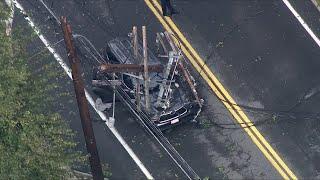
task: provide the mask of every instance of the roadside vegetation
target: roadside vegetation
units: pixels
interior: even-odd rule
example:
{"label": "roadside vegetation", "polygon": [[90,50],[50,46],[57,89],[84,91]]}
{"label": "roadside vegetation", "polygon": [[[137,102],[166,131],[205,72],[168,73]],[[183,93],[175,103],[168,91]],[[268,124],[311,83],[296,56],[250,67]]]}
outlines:
{"label": "roadside vegetation", "polygon": [[[86,161],[86,156],[75,150],[77,143],[73,140],[75,133],[68,127],[68,122],[62,119],[60,115],[52,110],[54,105],[54,100],[51,94],[58,87],[54,80],[57,76],[57,72],[52,68],[52,64],[41,65],[36,70],[37,64],[30,62],[30,55],[27,50],[27,45],[31,43],[35,36],[30,28],[17,26],[13,30],[10,36],[7,36],[5,32],[6,29],[4,21],[8,16],[8,10],[2,1],[0,3],[0,179],[64,179],[72,176],[70,169],[75,167],[84,165]],[[32,60],[40,63],[49,56],[44,53],[38,55]]]}

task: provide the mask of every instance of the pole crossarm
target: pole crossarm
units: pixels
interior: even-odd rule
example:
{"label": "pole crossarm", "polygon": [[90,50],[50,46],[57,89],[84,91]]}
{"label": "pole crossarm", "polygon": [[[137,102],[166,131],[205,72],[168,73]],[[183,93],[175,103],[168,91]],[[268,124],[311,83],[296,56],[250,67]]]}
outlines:
{"label": "pole crossarm", "polygon": [[[122,73],[127,72],[144,72],[144,65],[128,64],[104,64],[99,66],[99,71],[102,73],[114,73],[118,72]],[[159,64],[157,65],[148,65],[148,71],[151,72],[156,72],[160,73],[163,72],[163,66]]]}

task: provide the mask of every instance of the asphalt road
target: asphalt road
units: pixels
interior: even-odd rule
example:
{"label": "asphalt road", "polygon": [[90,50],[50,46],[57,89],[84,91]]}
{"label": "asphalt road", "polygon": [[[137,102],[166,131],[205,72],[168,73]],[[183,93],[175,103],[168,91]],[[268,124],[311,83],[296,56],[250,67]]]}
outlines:
{"label": "asphalt road", "polygon": [[[317,60],[320,54],[319,48],[313,41],[284,4],[279,0],[266,1],[262,0],[249,1],[241,0],[205,0],[194,2],[183,0],[177,0],[173,2],[181,13],[173,18],[185,35],[238,103],[259,108],[271,109],[273,113],[247,112],[251,120],[256,121],[267,119],[266,123],[257,127],[298,177],[311,178],[319,177],[320,169],[320,140],[319,136],[320,128],[317,117],[311,117],[311,112],[316,114],[319,97],[318,93],[320,89],[317,66],[320,64]],[[165,134],[170,141],[201,177],[226,178],[254,178],[277,179],[282,178],[247,136],[242,129],[225,129],[214,126],[206,126],[198,127],[190,125],[185,125]],[[150,45],[153,41],[156,32],[163,31],[161,26],[142,0],[129,0],[107,1],[102,0],[90,1],[64,0],[54,1],[47,0],[46,2],[58,16],[64,15],[68,17],[72,25],[74,32],[85,35],[99,49],[103,49],[107,41],[117,36],[126,36],[131,29],[133,25],[147,25]],[[119,104],[116,126],[121,134],[141,159],[146,166],[157,179],[184,179],[182,174],[149,136],[144,132],[123,107]],[[108,130],[104,130],[104,125],[96,122],[94,126],[100,154],[103,161],[110,164],[114,179],[140,179],[145,177]],[[202,122],[213,121],[220,123],[233,123],[232,118],[224,108],[221,103],[208,89],[206,85],[196,73],[194,75],[199,82],[200,95],[205,99],[206,106],[200,118]],[[48,13],[38,1],[24,0],[22,4],[39,26],[46,37],[53,43],[61,39],[61,32]],[[294,5],[314,31],[319,35],[319,14],[309,1],[302,2],[295,0]],[[77,109],[74,102],[62,111],[66,118],[70,118],[72,127],[79,132],[79,139],[84,147],[80,123],[76,116]],[[67,84],[67,80],[60,85],[72,93],[72,86]],[[291,110],[289,115],[279,117],[279,111]],[[56,47],[61,54],[65,53],[63,44]],[[61,100],[63,105],[67,102],[71,100]],[[98,120],[97,115],[92,118]]]}
{"label": "asphalt road", "polygon": [[[203,1],[192,4],[186,1],[175,1],[182,14],[173,18],[188,37],[203,57],[211,56],[207,61],[211,68],[227,88],[239,104],[272,110],[274,119],[266,125],[258,126],[262,133],[297,175],[298,177],[311,178],[319,177],[320,170],[319,161],[320,144],[319,133],[319,118],[314,115],[318,113],[319,99],[319,72],[318,68],[320,64],[319,59],[320,51],[317,45],[281,0],[277,1]],[[320,14],[310,1],[291,1],[296,9],[306,21],[317,35],[319,35],[319,22]],[[254,122],[265,118],[259,113],[247,112]],[[280,111],[289,111],[290,115],[278,117]]]}

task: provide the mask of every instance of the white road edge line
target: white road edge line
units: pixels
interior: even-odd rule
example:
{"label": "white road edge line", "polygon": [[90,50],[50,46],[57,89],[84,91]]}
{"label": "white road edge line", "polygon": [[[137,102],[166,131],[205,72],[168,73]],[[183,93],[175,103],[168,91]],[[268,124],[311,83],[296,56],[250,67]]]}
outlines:
{"label": "white road edge line", "polygon": [[10,0],[5,0],[5,2],[9,8],[10,10],[8,18],[5,20],[6,28],[6,35],[9,36],[10,36],[12,31],[12,27],[14,15],[14,6],[12,1]]}
{"label": "white road edge line", "polygon": [[308,25],[298,13],[292,6],[290,2],[288,1],[290,0],[282,0],[289,9],[298,20],[300,23],[309,34],[314,41],[316,42],[319,47],[320,47],[320,41],[319,39],[310,28]]}
{"label": "white road edge line", "polygon": [[315,6],[320,13],[320,4],[315,0],[311,0],[312,2]]}
{"label": "white road edge line", "polygon": [[[94,101],[91,95],[85,89],[85,94],[87,99],[91,105],[99,115],[101,119],[105,121],[107,126],[117,139],[125,149],[134,161],[144,174],[145,175],[147,179],[154,179],[153,177],[133,151],[125,141],[119,133],[115,127],[108,123],[108,119],[104,113],[100,111],[95,108]],[[40,33],[40,29],[39,28],[35,26],[35,24],[27,14],[23,7],[22,7],[20,3],[15,0],[13,0],[14,4],[14,6],[20,10],[20,12],[27,16],[25,16],[25,18],[28,22],[28,23],[37,34],[40,39],[47,48],[53,55],[57,61],[68,75],[71,80],[72,78],[71,71],[67,64],[65,63],[61,57],[50,44],[48,40]]]}

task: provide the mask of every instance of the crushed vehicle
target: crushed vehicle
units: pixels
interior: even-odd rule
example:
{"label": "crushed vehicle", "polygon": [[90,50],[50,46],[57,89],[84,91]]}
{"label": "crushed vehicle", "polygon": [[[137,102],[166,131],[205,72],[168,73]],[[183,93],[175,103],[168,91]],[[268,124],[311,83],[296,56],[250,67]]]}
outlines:
{"label": "crushed vehicle", "polygon": [[[196,83],[186,67],[186,63],[181,52],[174,41],[174,37],[168,32],[157,33],[157,47],[163,46],[161,50],[164,55],[155,56],[150,49],[143,49],[142,45],[138,43],[134,44],[131,37],[117,38],[110,40],[107,44],[105,56],[108,60],[107,64],[103,64],[95,69],[92,83],[93,87],[93,91],[99,98],[97,102],[101,105],[114,101],[112,94],[115,87],[120,87],[135,107],[141,111],[145,112],[156,126],[162,130],[165,130],[187,122],[196,122],[197,117],[201,111],[203,100],[199,98],[196,89]],[[146,70],[142,60],[147,57],[148,63],[148,79],[144,76]],[[144,50],[147,51],[147,56],[144,58]],[[139,114],[134,115],[139,116]]]}

